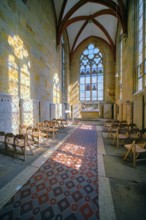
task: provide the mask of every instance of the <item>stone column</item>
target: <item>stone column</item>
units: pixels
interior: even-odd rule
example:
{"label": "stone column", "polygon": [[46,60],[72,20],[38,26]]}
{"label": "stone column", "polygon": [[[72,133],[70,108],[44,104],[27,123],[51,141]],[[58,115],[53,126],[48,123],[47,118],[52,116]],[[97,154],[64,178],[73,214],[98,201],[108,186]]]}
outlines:
{"label": "stone column", "polygon": [[128,101],[126,103],[126,117],[127,115],[126,120],[128,124],[129,124],[133,122],[133,103]]}
{"label": "stone column", "polygon": [[99,103],[99,108],[98,106],[99,110],[99,117],[102,118],[103,118],[103,104],[101,103]]}
{"label": "stone column", "polygon": [[114,104],[114,113],[113,117],[115,121],[117,118],[117,112],[118,114],[117,110],[118,112],[118,108],[117,104]]}
{"label": "stone column", "polygon": [[119,121],[123,120],[123,104],[119,104],[119,115],[118,119]]}

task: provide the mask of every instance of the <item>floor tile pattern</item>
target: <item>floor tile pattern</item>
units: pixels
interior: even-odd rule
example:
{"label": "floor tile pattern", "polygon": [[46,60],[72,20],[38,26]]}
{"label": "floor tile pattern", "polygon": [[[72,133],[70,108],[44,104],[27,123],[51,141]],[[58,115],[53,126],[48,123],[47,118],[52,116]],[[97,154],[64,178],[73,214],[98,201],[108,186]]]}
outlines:
{"label": "floor tile pattern", "polygon": [[66,140],[60,147],[40,168],[26,183],[10,200],[0,211],[0,219],[3,220],[41,220],[99,220],[98,205],[98,190],[97,167],[97,159],[96,144],[97,142],[96,127],[89,125],[80,125]]}

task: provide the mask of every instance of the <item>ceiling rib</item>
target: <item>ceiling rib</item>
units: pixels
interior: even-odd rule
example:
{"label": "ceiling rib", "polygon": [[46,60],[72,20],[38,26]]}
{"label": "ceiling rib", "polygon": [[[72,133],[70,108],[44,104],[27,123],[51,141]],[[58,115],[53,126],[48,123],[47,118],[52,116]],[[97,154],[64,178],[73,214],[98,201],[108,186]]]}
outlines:
{"label": "ceiling rib", "polygon": [[[62,32],[64,28],[65,23],[67,22],[69,18],[73,15],[74,12],[84,5],[89,2],[94,3],[100,3],[100,4],[110,8],[114,13],[115,11],[115,17],[116,15],[118,19],[119,18],[122,24],[123,27],[123,20],[121,15],[119,6],[115,3],[111,1],[110,2],[107,0],[82,0],[80,1],[73,6],[68,12],[60,23],[60,25],[58,27],[59,32],[58,33],[57,43],[60,43],[60,40]],[[124,27],[123,31],[125,29]]]}
{"label": "ceiling rib", "polygon": [[[79,45],[77,44],[80,44],[78,40],[90,21],[94,23],[102,32],[103,40],[110,46],[113,51],[115,56],[115,36],[118,20],[121,24],[122,32],[127,34],[126,20],[127,22],[126,8],[124,4],[123,0],[117,0],[117,2],[116,2],[112,0],[81,0],[75,1],[74,5],[70,7],[68,7],[70,3],[70,0],[62,0],[62,4],[60,6],[60,13],[58,17],[57,32],[57,45],[60,45],[61,36],[64,31],[67,30],[67,35],[69,40],[72,39],[69,42],[70,52],[70,56],[71,56]],[[98,16],[109,15],[113,16],[117,18],[117,22],[114,22],[115,27],[115,31],[113,25],[112,29],[113,27],[113,32],[109,33],[108,30],[106,22],[105,24],[106,18],[102,24],[98,21],[97,20]],[[91,3],[91,12],[94,6],[93,3],[96,4],[101,5],[98,11],[90,15],[86,15],[88,10],[85,10],[85,14],[83,13],[85,8],[86,9],[87,9],[86,5],[87,3],[89,7],[89,3]],[[74,29],[77,31],[73,33],[72,26],[69,30],[68,28],[69,26],[73,24],[73,22],[77,24],[79,29]],[[82,6],[82,15],[77,16],[73,17],[74,13],[77,11],[81,9]],[[94,30],[92,33],[93,37],[97,37],[102,39],[102,37],[97,36],[99,35],[94,36],[96,32]],[[85,21],[82,25],[80,28],[78,22],[80,21]],[[83,41],[88,38],[86,38],[83,33]],[[66,12],[66,15],[65,12],[67,8],[71,8]],[[102,17],[98,19],[102,22]],[[73,37],[69,38],[71,33]],[[107,6],[107,9],[103,8]],[[54,4],[55,4],[55,0],[54,0]],[[110,17],[107,18],[110,19]],[[83,8],[84,5],[84,10]]]}

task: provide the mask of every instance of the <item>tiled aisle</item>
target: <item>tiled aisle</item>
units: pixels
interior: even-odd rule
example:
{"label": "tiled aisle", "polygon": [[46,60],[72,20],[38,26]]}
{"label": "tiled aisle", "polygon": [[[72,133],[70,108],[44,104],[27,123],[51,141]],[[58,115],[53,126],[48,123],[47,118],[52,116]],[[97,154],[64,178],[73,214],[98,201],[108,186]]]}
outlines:
{"label": "tiled aisle", "polygon": [[81,125],[72,133],[58,149],[40,168],[26,183],[11,199],[0,211],[0,220],[8,219],[11,220],[13,219],[18,220],[18,219],[25,220],[42,219],[52,220],[50,219],[59,220],[99,220],[98,205],[98,191],[97,168],[97,136],[96,127],[91,125]]}

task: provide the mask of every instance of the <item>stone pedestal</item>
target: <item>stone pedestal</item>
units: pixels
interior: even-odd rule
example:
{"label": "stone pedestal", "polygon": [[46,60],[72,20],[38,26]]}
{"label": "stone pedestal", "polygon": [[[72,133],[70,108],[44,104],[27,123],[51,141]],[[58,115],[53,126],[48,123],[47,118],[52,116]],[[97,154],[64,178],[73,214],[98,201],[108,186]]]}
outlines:
{"label": "stone pedestal", "polygon": [[74,104],[72,110],[73,108],[73,119],[76,118],[81,118],[81,104]]}
{"label": "stone pedestal", "polygon": [[25,125],[35,126],[38,121],[40,121],[40,111],[39,100],[27,100],[21,99],[20,102],[20,109],[21,115],[20,120],[21,124],[27,124]]}
{"label": "stone pedestal", "polygon": [[103,111],[104,115],[104,118],[107,119],[112,119],[112,104],[104,104],[104,111],[103,109],[104,113]]}
{"label": "stone pedestal", "polygon": [[50,103],[47,101],[40,101],[40,120],[42,121],[46,120],[50,120],[51,115],[50,110]]}
{"label": "stone pedestal", "polygon": [[50,118],[51,116],[50,120],[53,120],[51,119],[56,118],[56,104],[51,103],[50,106],[50,111],[51,115]]}
{"label": "stone pedestal", "polygon": [[19,129],[19,125],[20,121],[19,116],[19,99],[17,97],[13,96],[3,93],[0,92],[0,130],[6,132],[6,133],[10,132],[14,133],[18,133]]}

